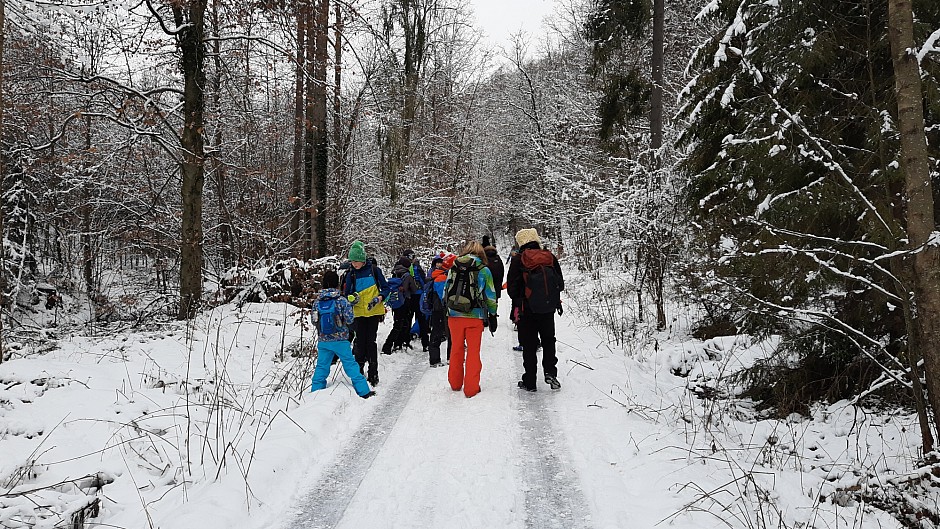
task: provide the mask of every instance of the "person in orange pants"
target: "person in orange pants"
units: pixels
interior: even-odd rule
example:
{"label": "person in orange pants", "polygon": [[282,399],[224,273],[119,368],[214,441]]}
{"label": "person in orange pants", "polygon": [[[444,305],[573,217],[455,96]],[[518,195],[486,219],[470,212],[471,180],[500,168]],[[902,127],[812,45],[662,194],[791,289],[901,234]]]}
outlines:
{"label": "person in orange pants", "polygon": [[481,339],[484,327],[488,326],[491,332],[495,332],[497,325],[496,315],[497,303],[492,274],[487,267],[487,257],[480,242],[473,241],[466,244],[450,269],[444,291],[445,295],[444,301],[448,311],[448,325],[451,335],[448,380],[453,391],[463,390],[466,397],[472,397],[480,392],[480,377],[482,369],[480,354]]}

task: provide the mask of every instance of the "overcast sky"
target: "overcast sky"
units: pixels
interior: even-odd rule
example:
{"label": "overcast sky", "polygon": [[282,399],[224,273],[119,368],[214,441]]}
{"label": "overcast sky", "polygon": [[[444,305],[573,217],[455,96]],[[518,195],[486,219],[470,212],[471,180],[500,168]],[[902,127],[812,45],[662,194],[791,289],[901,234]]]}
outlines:
{"label": "overcast sky", "polygon": [[502,45],[508,47],[510,34],[514,33],[521,29],[534,36],[541,32],[540,26],[543,18],[553,12],[554,6],[554,0],[468,0],[468,4],[473,8],[480,28],[486,33],[486,40],[494,46]]}

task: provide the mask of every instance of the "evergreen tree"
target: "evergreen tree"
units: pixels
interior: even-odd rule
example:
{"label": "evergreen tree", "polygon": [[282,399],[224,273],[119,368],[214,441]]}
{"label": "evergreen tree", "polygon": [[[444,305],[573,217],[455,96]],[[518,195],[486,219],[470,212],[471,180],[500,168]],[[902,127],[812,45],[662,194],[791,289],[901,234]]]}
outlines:
{"label": "evergreen tree", "polygon": [[[697,52],[693,64],[696,75],[685,90],[683,114],[690,124],[680,143],[689,150],[683,166],[690,178],[685,194],[698,226],[702,251],[710,256],[701,275],[713,274],[734,305],[735,319],[749,332],[784,335],[783,350],[797,353],[804,367],[813,360],[819,384],[801,396],[787,389],[773,403],[793,402],[798,408],[808,397],[838,397],[857,393],[878,375],[903,380],[907,326],[911,319],[910,263],[901,251],[905,244],[903,175],[899,170],[897,111],[889,45],[886,33],[887,1],[767,2],[736,0],[711,2],[700,16],[719,28]],[[939,157],[936,125],[940,119],[937,63],[925,64],[924,94],[927,128],[934,136],[929,154],[934,168]],[[938,27],[940,12],[934,2],[915,2],[917,41],[922,42],[928,27]],[[778,390],[786,384],[792,365],[784,362],[771,369]],[[878,368],[847,378],[847,370],[863,365]]]}

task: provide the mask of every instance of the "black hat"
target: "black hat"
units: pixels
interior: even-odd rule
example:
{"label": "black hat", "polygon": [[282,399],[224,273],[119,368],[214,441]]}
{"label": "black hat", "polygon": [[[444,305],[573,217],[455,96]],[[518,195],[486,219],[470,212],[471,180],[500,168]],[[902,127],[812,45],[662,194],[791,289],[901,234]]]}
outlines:
{"label": "black hat", "polygon": [[412,260],[415,258],[415,254],[414,250],[410,249],[407,249],[402,252],[402,256],[410,260]]}
{"label": "black hat", "polygon": [[403,255],[398,261],[397,264],[407,268],[411,266],[412,262],[412,260],[406,256]]}
{"label": "black hat", "polygon": [[322,288],[337,288],[339,284],[339,280],[338,275],[335,271],[331,270],[327,270],[322,274],[321,282]]}

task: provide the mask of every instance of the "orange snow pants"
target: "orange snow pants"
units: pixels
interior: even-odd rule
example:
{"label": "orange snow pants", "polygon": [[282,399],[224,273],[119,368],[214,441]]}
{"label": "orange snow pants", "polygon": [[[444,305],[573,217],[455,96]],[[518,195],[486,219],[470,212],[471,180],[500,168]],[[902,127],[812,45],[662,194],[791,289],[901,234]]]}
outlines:
{"label": "orange snow pants", "polygon": [[[458,392],[462,387],[466,397],[472,397],[480,392],[480,377],[482,366],[480,355],[481,339],[485,324],[481,318],[449,317],[448,321],[451,337],[450,345],[451,349],[449,363],[448,380],[452,389]],[[464,346],[466,342],[466,360],[464,356]]]}

